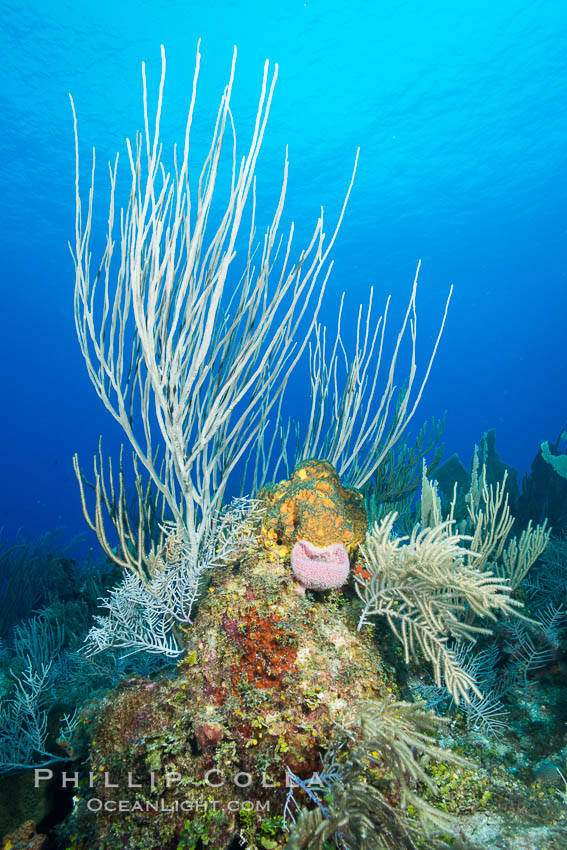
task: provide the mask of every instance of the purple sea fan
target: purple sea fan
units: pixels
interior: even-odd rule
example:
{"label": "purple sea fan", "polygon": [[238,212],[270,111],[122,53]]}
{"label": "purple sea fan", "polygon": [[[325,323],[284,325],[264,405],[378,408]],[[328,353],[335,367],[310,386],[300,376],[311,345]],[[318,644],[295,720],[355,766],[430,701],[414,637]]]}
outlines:
{"label": "purple sea fan", "polygon": [[339,542],[326,547],[320,548],[305,540],[300,540],[295,543],[291,553],[291,564],[294,575],[300,583],[296,588],[298,593],[304,594],[306,589],[323,590],[337,588],[344,584],[349,574],[349,560],[346,548]]}

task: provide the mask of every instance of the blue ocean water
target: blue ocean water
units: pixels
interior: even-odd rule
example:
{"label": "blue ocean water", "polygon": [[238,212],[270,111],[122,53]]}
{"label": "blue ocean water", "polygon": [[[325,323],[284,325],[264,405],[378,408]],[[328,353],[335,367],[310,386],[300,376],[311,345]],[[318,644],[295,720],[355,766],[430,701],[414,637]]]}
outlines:
{"label": "blue ocean water", "polygon": [[[466,464],[484,430],[496,427],[499,453],[521,471],[527,469],[542,440],[553,440],[566,424],[565,335],[567,292],[566,160],[567,156],[567,8],[556,0],[537,2],[403,2],[388,4],[361,1],[191,2],[33,2],[1,3],[0,263],[2,287],[0,316],[2,485],[0,523],[9,541],[20,527],[27,538],[63,525],[69,534],[85,531],[71,459],[76,451],[88,472],[101,432],[108,452],[116,454],[122,435],[91,387],[76,339],[73,315],[74,270],[66,242],[74,237],[74,139],[68,93],[72,92],[78,116],[82,164],[87,178],[91,145],[97,149],[98,247],[102,244],[107,186],[105,167],[118,151],[127,172],[125,138],[143,126],[140,62],[146,60],[151,110],[160,75],[160,43],[166,47],[167,69],[162,132],[165,149],[182,140],[198,38],[203,56],[197,105],[196,148],[208,138],[236,44],[239,52],[232,104],[239,142],[245,150],[255,113],[265,58],[279,64],[279,77],[258,169],[258,212],[267,217],[278,199],[285,146],[289,146],[290,174],[284,225],[296,221],[298,247],[309,237],[322,204],[331,232],[348,185],[357,148],[361,158],[352,195],[333,254],[334,264],[321,317],[333,327],[341,291],[352,318],[373,285],[378,306],[392,293],[391,341],[407,301],[418,260],[422,260],[418,302],[420,368],[424,368],[451,284],[455,288],[445,331],[415,424],[447,410],[446,455],[456,450]],[[289,409],[304,404],[296,384]]]}

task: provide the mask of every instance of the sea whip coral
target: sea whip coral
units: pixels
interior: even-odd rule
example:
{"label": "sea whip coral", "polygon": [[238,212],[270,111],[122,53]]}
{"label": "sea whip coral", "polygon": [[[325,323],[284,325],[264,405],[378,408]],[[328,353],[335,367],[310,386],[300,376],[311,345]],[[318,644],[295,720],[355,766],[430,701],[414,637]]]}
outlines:
{"label": "sea whip coral", "polygon": [[291,555],[291,565],[295,576],[300,583],[296,588],[298,593],[304,594],[306,589],[325,590],[342,586],[348,577],[349,569],[349,562],[347,550],[341,543],[336,543],[326,547],[320,548],[305,540],[299,540],[294,545]]}

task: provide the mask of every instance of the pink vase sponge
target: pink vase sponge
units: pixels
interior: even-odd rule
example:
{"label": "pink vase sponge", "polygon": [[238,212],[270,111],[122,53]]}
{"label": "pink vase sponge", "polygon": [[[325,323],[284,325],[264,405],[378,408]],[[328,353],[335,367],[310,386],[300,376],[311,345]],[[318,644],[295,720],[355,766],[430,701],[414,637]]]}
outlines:
{"label": "pink vase sponge", "polygon": [[326,547],[320,548],[305,540],[299,540],[294,545],[291,554],[291,564],[293,572],[300,584],[296,588],[299,594],[305,594],[305,589],[324,590],[341,587],[345,582],[349,573],[349,560],[346,548],[339,542]]}

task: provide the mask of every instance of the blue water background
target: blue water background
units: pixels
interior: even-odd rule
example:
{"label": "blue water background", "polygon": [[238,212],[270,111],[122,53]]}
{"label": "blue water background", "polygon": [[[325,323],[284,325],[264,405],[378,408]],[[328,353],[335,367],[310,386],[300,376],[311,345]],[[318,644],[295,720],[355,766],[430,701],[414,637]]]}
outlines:
{"label": "blue water background", "polygon": [[[445,331],[416,422],[448,410],[445,444],[467,461],[484,430],[495,427],[501,455],[523,472],[543,439],[554,439],[566,423],[567,226],[566,213],[567,105],[567,4],[556,2],[374,2],[322,0],[261,2],[37,2],[1,3],[0,178],[0,387],[0,524],[10,540],[20,527],[28,538],[63,525],[69,534],[85,530],[71,460],[75,451],[88,471],[101,432],[108,452],[116,452],[123,436],[91,387],[76,339],[73,316],[74,271],[66,240],[74,238],[74,146],[69,91],[77,108],[84,179],[88,172],[90,146],[97,145],[99,218],[93,246],[102,245],[107,162],[119,150],[128,188],[125,137],[142,127],[141,60],[146,60],[152,108],[160,72],[160,42],[165,45],[168,63],[162,132],[165,149],[182,140],[198,37],[203,55],[195,124],[196,148],[207,140],[229,70],[234,43],[239,47],[233,106],[241,152],[246,149],[266,58],[279,62],[279,78],[258,170],[258,206],[266,224],[279,192],[285,144],[289,145],[290,175],[284,224],[296,221],[298,247],[308,238],[322,204],[331,230],[348,184],[357,147],[362,148],[356,182],[337,244],[322,318],[333,326],[340,293],[346,290],[350,318],[345,336],[352,338],[353,316],[373,284],[378,306],[392,293],[391,340],[408,297],[418,260],[423,260],[418,297],[420,367],[436,334],[450,284],[455,288]],[[302,405],[300,380],[295,385],[289,409]]]}

